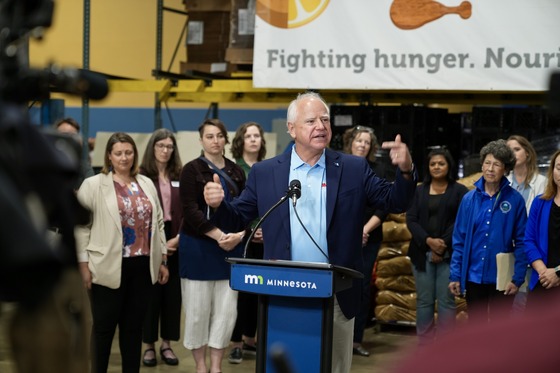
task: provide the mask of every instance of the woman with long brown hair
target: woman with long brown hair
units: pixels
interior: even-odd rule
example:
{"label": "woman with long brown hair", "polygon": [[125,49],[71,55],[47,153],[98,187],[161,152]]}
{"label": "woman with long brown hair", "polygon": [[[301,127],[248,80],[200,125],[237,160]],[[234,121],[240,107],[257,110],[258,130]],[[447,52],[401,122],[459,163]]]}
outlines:
{"label": "woman with long brown hair", "polygon": [[160,348],[161,359],[168,365],[178,365],[179,361],[171,347],[170,340],[178,341],[180,336],[181,297],[178,256],[176,252],[179,244],[179,232],[183,215],[179,191],[179,181],[182,165],[178,150],[175,135],[170,130],[161,128],[155,131],[149,140],[140,167],[140,173],[150,178],[156,187],[159,201],[162,207],[168,254],[169,281],[164,285],[156,285],[153,290],[144,325],[143,340],[146,345],[146,349],[143,356],[143,364],[147,366],[157,366],[155,343],[158,339],[158,327],[159,325],[162,342]]}

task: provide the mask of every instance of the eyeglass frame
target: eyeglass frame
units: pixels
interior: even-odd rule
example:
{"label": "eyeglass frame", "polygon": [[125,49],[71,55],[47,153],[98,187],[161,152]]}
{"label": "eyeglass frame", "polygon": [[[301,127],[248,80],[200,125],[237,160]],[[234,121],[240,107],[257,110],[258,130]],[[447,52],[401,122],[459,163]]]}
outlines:
{"label": "eyeglass frame", "polygon": [[364,126],[359,125],[354,127],[353,132],[368,132],[372,134],[375,134],[375,132],[373,128],[365,126]]}
{"label": "eyeglass frame", "polygon": [[173,145],[167,145],[159,143],[158,143],[154,145],[155,148],[161,151],[163,151],[165,149],[171,152],[175,150],[175,146]]}

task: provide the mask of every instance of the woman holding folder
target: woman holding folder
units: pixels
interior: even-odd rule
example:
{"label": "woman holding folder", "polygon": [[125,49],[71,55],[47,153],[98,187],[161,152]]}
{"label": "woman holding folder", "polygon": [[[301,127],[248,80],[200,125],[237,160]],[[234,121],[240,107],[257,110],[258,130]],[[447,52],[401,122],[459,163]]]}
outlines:
{"label": "woman holding folder", "polygon": [[[496,140],[485,145],[480,152],[483,176],[474,184],[476,188],[465,195],[460,205],[453,233],[453,251],[450,267],[450,281],[449,288],[454,295],[466,294],[469,320],[477,320],[486,322],[490,319],[503,318],[503,310],[495,306],[501,303],[510,309],[515,295],[525,280],[526,267],[527,263],[523,243],[527,217],[524,198],[517,191],[513,189],[505,176],[515,164],[515,156],[504,140]],[[496,287],[497,275],[496,254],[505,252],[513,252],[515,257],[515,270],[513,276],[506,286],[504,291],[498,291]]]}

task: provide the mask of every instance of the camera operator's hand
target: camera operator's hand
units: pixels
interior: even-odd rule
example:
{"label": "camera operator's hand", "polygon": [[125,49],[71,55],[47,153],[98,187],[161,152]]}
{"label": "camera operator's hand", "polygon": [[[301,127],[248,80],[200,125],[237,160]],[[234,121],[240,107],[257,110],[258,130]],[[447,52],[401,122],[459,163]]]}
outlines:
{"label": "camera operator's hand", "polygon": [[91,289],[92,280],[92,276],[90,271],[88,267],[88,263],[86,262],[80,262],[79,264],[79,268],[82,279],[85,287],[89,290]]}

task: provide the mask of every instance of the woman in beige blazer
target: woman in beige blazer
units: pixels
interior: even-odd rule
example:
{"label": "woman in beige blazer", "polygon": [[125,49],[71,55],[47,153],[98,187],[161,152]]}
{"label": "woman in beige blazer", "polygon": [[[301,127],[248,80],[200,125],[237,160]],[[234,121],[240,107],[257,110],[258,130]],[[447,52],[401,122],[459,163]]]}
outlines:
{"label": "woman in beige blazer", "polygon": [[133,139],[126,133],[114,133],[109,139],[106,147],[104,166],[101,173],[85,180],[78,191],[78,200],[91,211],[91,222],[86,226],[80,226],[76,228],[78,259],[83,280],[90,293],[93,321],[93,339],[92,372],[107,372],[112,342],[117,325],[119,326],[119,343],[121,350],[123,372],[139,373],[141,357],[142,337],[142,326],[153,284],[157,282],[164,284],[168,279],[166,242],[162,212],[155,187],[150,179],[138,174],[138,152]]}

